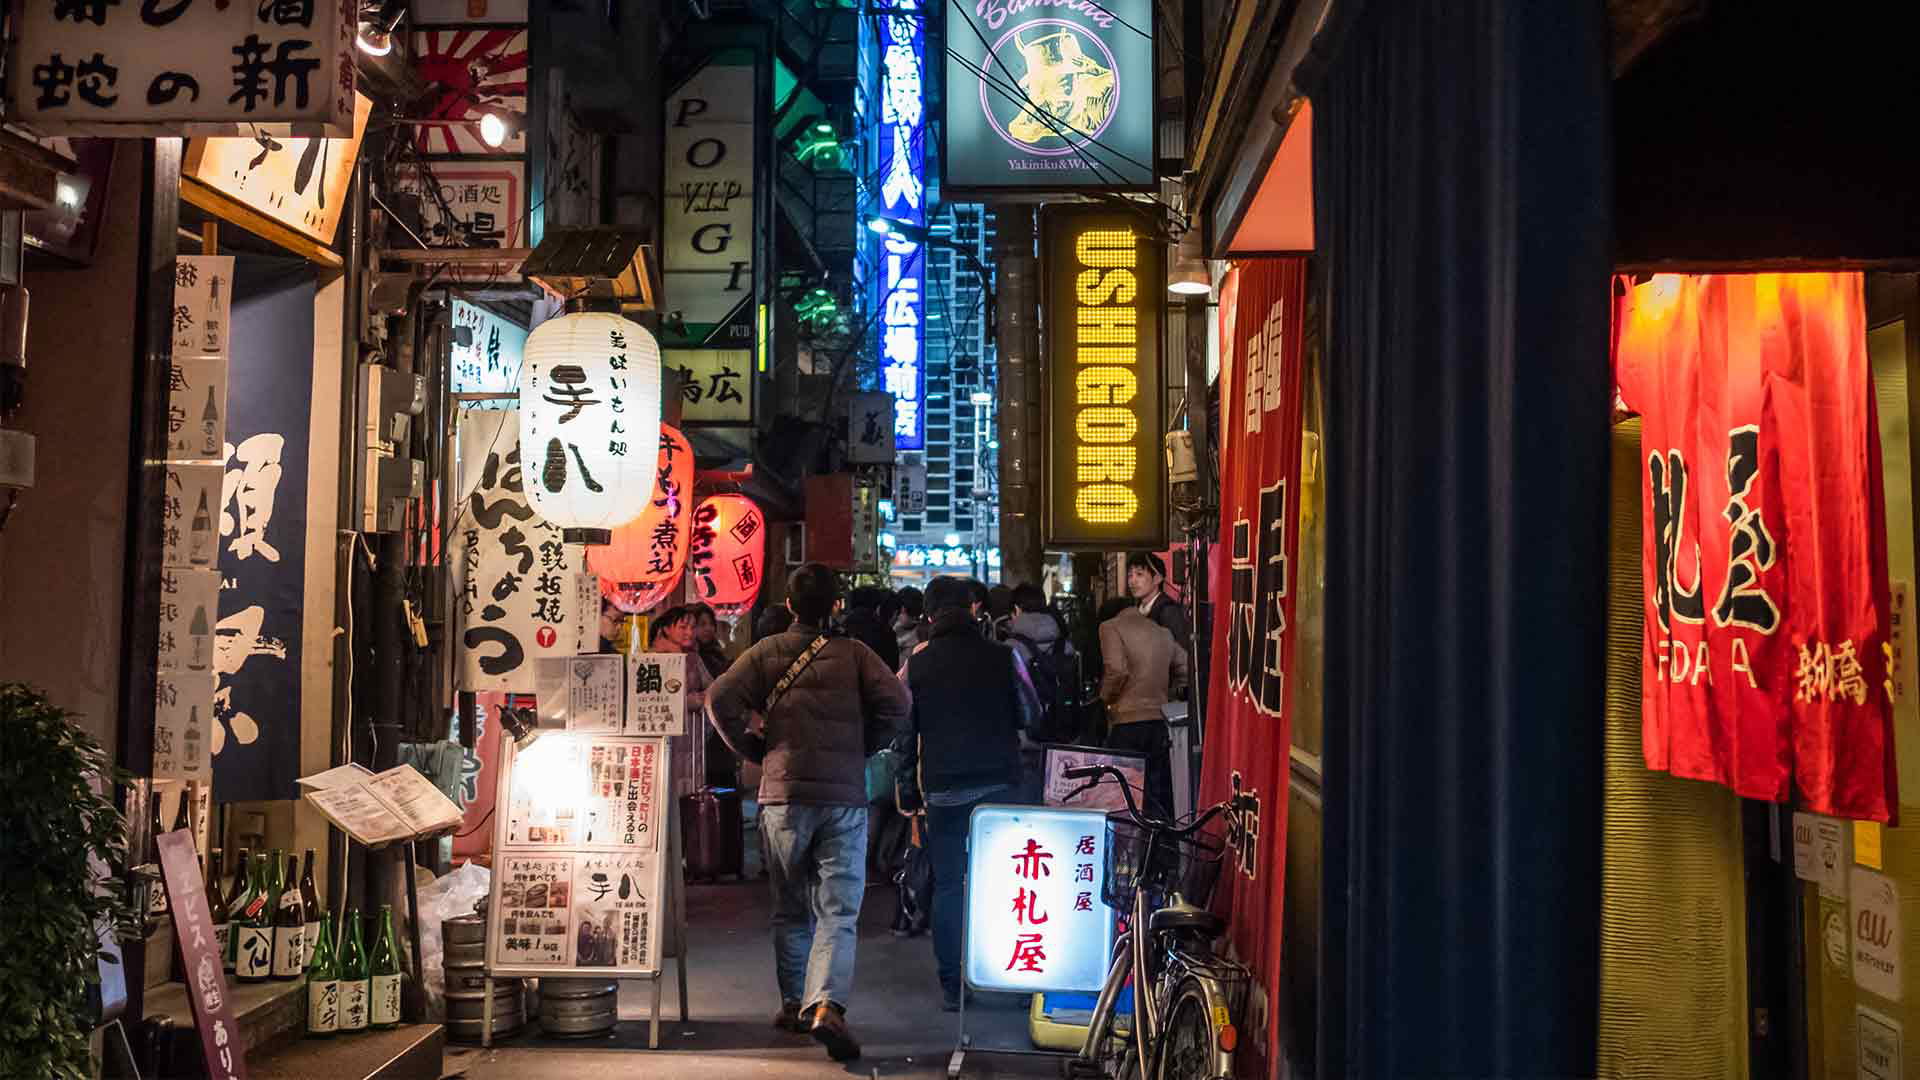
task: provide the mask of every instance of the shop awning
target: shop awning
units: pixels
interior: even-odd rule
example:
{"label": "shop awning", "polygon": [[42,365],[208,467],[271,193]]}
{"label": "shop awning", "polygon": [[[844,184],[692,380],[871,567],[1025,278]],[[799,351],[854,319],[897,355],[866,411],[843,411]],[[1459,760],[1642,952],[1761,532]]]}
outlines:
{"label": "shop awning", "polygon": [[1245,208],[1235,219],[1219,222],[1215,252],[1223,256],[1247,256],[1306,253],[1314,249],[1312,169],[1312,109],[1307,99],[1299,98],[1279,142],[1261,171],[1248,199],[1239,204]]}

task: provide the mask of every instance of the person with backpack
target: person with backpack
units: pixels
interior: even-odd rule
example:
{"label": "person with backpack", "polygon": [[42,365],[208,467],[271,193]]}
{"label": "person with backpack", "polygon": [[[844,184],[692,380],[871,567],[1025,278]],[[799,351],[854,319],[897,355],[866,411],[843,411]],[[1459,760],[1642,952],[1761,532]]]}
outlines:
{"label": "person with backpack", "polygon": [[834,570],[812,562],[796,570],[788,581],[787,602],[796,619],[790,629],[755,643],[708,690],[708,720],[737,756],[762,765],[759,826],[773,898],[771,925],[781,1005],[773,1023],[782,1029],[813,1035],[837,1062],[858,1059],[861,1051],[844,1018],[852,987],[859,916],[865,892],[868,826],[866,759],[894,739],[909,718],[911,701],[906,688],[865,643],[832,635],[827,625],[841,592]]}
{"label": "person with backpack", "polygon": [[1059,616],[1053,611],[1039,585],[1023,584],[1013,589],[1006,641],[1020,657],[1039,702],[1038,714],[1027,732],[1029,745],[1023,748],[1030,800],[1038,802],[1042,788],[1044,744],[1070,742],[1077,735],[1077,717],[1073,704],[1077,681],[1077,659]]}
{"label": "person with backpack", "polygon": [[1039,706],[1012,649],[984,637],[972,609],[972,591],[966,579],[942,575],[929,583],[925,599],[933,618],[927,643],[906,660],[905,675],[913,700],[908,736],[901,741],[903,775],[917,776],[927,818],[928,845],[933,873],[932,925],[939,980],[949,1012],[960,1008],[963,991],[961,945],[965,900],[966,845],[971,812],[979,803],[1019,801],[1022,784],[1021,734]]}

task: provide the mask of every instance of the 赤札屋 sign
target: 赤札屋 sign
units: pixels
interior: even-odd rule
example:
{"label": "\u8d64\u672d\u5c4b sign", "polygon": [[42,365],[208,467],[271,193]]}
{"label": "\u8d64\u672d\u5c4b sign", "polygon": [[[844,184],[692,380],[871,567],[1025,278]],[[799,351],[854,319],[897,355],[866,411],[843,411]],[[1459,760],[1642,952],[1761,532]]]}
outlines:
{"label": "\u8d64\u672d\u5c4b sign", "polygon": [[951,190],[1150,189],[1154,182],[1156,111],[1153,2],[1141,0],[946,0],[946,39],[943,182]]}
{"label": "\u8d64\u672d\u5c4b sign", "polygon": [[1166,533],[1166,461],[1161,449],[1165,398],[1161,356],[1164,248],[1146,220],[1132,211],[1087,206],[1053,206],[1042,211],[1042,241],[1046,309],[1047,408],[1044,414],[1048,484],[1042,542],[1056,549],[1161,549]]}
{"label": "\u8d64\u672d\u5c4b sign", "polygon": [[1099,991],[1104,982],[1112,949],[1115,920],[1101,899],[1105,867],[1106,814],[1102,811],[984,804],[973,811],[969,828],[964,972],[967,985],[980,990],[1026,993]]}
{"label": "\u8d64\u672d\u5c4b sign", "polygon": [[[879,115],[874,126],[871,210],[881,221],[921,228],[926,222],[925,147],[924,17],[904,13],[916,9],[916,0],[905,0],[895,6],[895,13],[875,20],[878,40],[876,102]],[[883,234],[878,247],[878,270],[869,275],[877,327],[881,389],[892,395],[894,450],[919,450],[925,447],[924,289],[924,244],[896,229]]]}

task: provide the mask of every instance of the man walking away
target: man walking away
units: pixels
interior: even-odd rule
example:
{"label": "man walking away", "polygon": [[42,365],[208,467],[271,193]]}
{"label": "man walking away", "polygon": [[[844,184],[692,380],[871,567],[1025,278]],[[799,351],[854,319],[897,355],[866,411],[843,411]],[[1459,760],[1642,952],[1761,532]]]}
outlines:
{"label": "man walking away", "polygon": [[1066,639],[1064,627],[1038,585],[1022,584],[1012,590],[1012,612],[1006,640],[1020,657],[1039,701],[1037,716],[1026,732],[1033,745],[1023,750],[1029,801],[1038,802],[1041,794],[1043,743],[1072,742],[1077,732],[1077,714],[1074,705],[1078,692],[1078,663],[1071,645]]}
{"label": "man walking away", "polygon": [[1138,602],[1141,612],[1153,621],[1168,630],[1183,651],[1190,654],[1192,647],[1190,620],[1184,607],[1165,592],[1166,567],[1159,554],[1149,551],[1134,551],[1127,556],[1127,591]]}
{"label": "man walking away", "polygon": [[972,609],[971,583],[946,575],[929,583],[925,599],[933,618],[926,645],[907,659],[906,679],[914,700],[909,737],[902,740],[907,776],[917,767],[925,802],[934,875],[933,934],[939,978],[949,1012],[959,1008],[963,991],[961,945],[965,901],[964,880],[969,817],[980,802],[1017,802],[1022,778],[1021,732],[1037,705],[1010,649],[982,637]]}
{"label": "man walking away", "polygon": [[1172,801],[1171,770],[1168,755],[1170,741],[1162,706],[1184,692],[1188,677],[1187,655],[1165,628],[1148,618],[1138,606],[1125,605],[1101,623],[1099,631],[1104,669],[1100,693],[1108,708],[1109,724],[1108,747],[1146,754],[1146,798],[1151,812],[1162,817],[1170,813]]}
{"label": "man walking away", "polygon": [[801,567],[789,578],[787,603],[796,618],[789,630],[755,643],[709,690],[709,721],[738,756],[762,765],[760,829],[773,898],[772,932],[781,1007],[773,1022],[783,1029],[811,1034],[837,1062],[858,1058],[861,1051],[844,1018],[853,982],[858,918],[865,890],[868,817],[864,761],[903,729],[911,707],[907,691],[869,647],[855,640],[830,637],[825,628],[841,592],[834,571],[815,562]]}
{"label": "man walking away", "polygon": [[871,647],[891,671],[898,668],[901,655],[892,625],[893,610],[897,602],[890,590],[875,587],[861,587],[852,591],[848,598],[847,609],[841,621],[845,634]]}

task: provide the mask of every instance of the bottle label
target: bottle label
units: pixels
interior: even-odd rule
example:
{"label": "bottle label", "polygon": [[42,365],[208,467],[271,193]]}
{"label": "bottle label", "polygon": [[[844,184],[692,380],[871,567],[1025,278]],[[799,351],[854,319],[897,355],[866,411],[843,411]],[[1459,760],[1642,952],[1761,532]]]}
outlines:
{"label": "bottle label", "polygon": [[308,985],[308,1033],[324,1033],[338,1030],[340,1023],[340,983],[335,980],[310,981]]}
{"label": "bottle label", "polygon": [[169,910],[167,892],[163,881],[156,880],[150,884],[148,892],[148,914],[154,916],[159,916],[167,914]]}
{"label": "bottle label", "polygon": [[316,945],[319,939],[320,921],[305,922],[302,943],[302,961],[303,967],[311,963]]}
{"label": "bottle label", "polygon": [[341,980],[340,985],[341,1008],[338,1029],[345,1031],[361,1030],[367,1027],[369,1021],[370,995],[369,981],[365,979],[352,980]]}
{"label": "bottle label", "polygon": [[375,1025],[394,1025],[400,1021],[401,999],[400,988],[401,978],[398,974],[388,975],[375,975],[371,977],[372,990],[371,1023]]}
{"label": "bottle label", "polygon": [[226,922],[221,922],[214,925],[216,948],[228,971],[232,971],[232,962],[230,948],[231,925]]}
{"label": "bottle label", "polygon": [[273,960],[273,935],[270,928],[244,925],[238,929],[235,963],[236,975],[242,978],[253,979],[265,978],[271,975]]}
{"label": "bottle label", "polygon": [[263,893],[257,893],[250,898],[248,903],[244,910],[243,917],[249,920],[257,917],[266,906],[269,898]]}
{"label": "bottle label", "polygon": [[298,978],[304,971],[303,949],[304,925],[289,926],[275,926],[273,935],[274,941],[273,977],[283,979]]}

